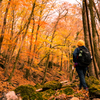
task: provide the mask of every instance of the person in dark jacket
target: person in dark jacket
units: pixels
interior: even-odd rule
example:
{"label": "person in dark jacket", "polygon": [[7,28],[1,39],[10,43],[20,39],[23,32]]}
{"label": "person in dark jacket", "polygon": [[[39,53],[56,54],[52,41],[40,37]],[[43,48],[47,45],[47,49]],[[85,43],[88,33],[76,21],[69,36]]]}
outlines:
{"label": "person in dark jacket", "polygon": [[74,67],[75,67],[78,74],[80,80],[79,89],[82,89],[82,86],[87,92],[88,90],[88,89],[87,85],[85,81],[85,75],[88,68],[88,66],[83,67],[78,65],[77,56],[78,58],[79,51],[79,47],[88,49],[84,46],[85,44],[83,40],[79,40],[77,43],[77,47],[78,46],[74,51],[73,53],[73,57]]}

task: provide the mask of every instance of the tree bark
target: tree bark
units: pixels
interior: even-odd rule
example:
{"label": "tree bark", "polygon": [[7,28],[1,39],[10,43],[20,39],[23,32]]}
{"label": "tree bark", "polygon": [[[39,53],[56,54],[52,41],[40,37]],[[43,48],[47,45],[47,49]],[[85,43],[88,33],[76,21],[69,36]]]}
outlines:
{"label": "tree bark", "polygon": [[98,0],[98,4],[99,14],[100,17],[100,0]]}
{"label": "tree bark", "polygon": [[97,43],[98,45],[97,40],[96,31],[96,27],[95,18],[93,10],[93,5],[94,1],[93,0],[89,0],[89,6],[90,10],[91,22],[92,31],[93,43],[94,47],[95,55],[94,55],[96,59],[98,67],[99,67],[99,71],[100,69],[100,57],[99,54],[100,56],[98,47]]}
{"label": "tree bark", "polygon": [[63,66],[62,62],[63,64],[63,52],[62,50],[61,58],[61,62],[60,71],[62,71],[62,66],[63,68],[62,64]]}
{"label": "tree bark", "polygon": [[[5,29],[7,17],[10,4],[11,0],[9,0],[8,4],[7,5],[7,6],[4,17],[2,29],[0,39],[0,51],[1,53],[1,48],[4,36]],[[3,0],[0,1],[1,2]]]}
{"label": "tree bark", "polygon": [[44,75],[42,83],[42,86],[44,84],[47,71],[49,62],[49,55],[47,55],[47,57],[45,69]]}
{"label": "tree bark", "polygon": [[3,0],[0,0],[0,4],[2,1]]}
{"label": "tree bark", "polygon": [[[83,3],[82,14],[83,25],[84,35],[85,44],[86,46],[89,50],[90,52],[91,50],[90,43],[88,30],[88,26],[86,25],[88,25],[87,20],[86,11],[86,7],[85,3]],[[96,75],[94,74],[92,68],[93,70],[93,62],[90,66],[89,72],[91,72],[88,74],[92,75]],[[85,2],[85,1],[86,0],[82,1]]]}
{"label": "tree bark", "polygon": [[[90,50],[93,57],[93,61],[90,65],[89,69],[90,75],[94,75],[94,77],[96,73],[96,77],[98,77],[97,71],[96,67],[97,69],[96,64],[96,63],[94,55],[94,48],[92,44],[91,34],[90,23],[89,18],[89,14],[87,6],[87,1],[85,0],[83,2],[83,12],[82,10],[83,24],[84,34],[85,38],[84,36],[85,39],[87,48]],[[94,74],[94,70],[93,69],[95,69],[95,74]],[[94,64],[94,68],[93,67]]]}
{"label": "tree bark", "polygon": [[[13,47],[10,48],[9,46],[8,51],[7,51],[7,57],[4,66],[6,66],[5,68],[6,68],[6,70],[4,74],[5,76],[7,76],[8,69],[11,59],[13,53],[12,52],[13,52]],[[13,37],[13,27],[14,27],[14,10],[12,11],[12,27],[11,27],[11,36],[10,36],[10,40],[12,40],[12,37]],[[6,66],[6,64],[8,65]],[[10,53],[9,53],[10,52]],[[7,63],[8,63],[8,64]]]}
{"label": "tree bark", "polygon": [[[33,26],[31,34],[30,45],[30,49],[29,47],[30,50],[28,51],[32,52],[32,48],[33,44],[32,43],[33,39],[33,35],[35,24],[34,13],[33,14]],[[31,65],[33,58],[29,57],[28,58],[28,64]]]}

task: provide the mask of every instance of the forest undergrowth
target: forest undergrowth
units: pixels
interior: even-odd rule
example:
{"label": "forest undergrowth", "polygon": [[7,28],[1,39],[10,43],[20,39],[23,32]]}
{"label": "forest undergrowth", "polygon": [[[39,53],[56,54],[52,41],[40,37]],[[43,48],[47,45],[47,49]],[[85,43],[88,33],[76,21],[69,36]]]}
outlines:
{"label": "forest undergrowth", "polygon": [[[44,70],[45,66],[37,67],[31,69],[30,72],[29,76],[26,79],[26,69],[28,69],[28,67],[24,66],[25,67],[21,68],[21,63],[19,63],[17,64],[17,68],[15,69],[14,74],[11,80],[11,83],[10,83],[7,81],[8,77],[9,76],[11,72],[13,67],[13,62],[12,65],[11,63],[6,77],[4,76],[5,70],[6,69],[2,69],[0,66],[0,97],[2,96],[5,91],[6,93],[15,89],[19,86],[24,85],[30,85],[35,86],[37,84],[41,84],[44,76]],[[66,70],[64,70],[60,71],[60,68],[55,66],[51,67],[53,68],[48,68],[46,75],[46,77],[45,82],[52,81],[59,81],[59,82],[67,80],[68,82],[67,84],[69,85],[71,83],[69,77],[70,73],[69,75]],[[68,95],[67,97],[69,98],[75,96],[79,98],[81,99],[79,100],[89,100],[89,96],[87,91],[83,90],[79,90],[78,87],[79,82],[78,79],[75,79],[75,74],[72,79],[72,81],[77,80],[77,82],[74,88],[73,89],[75,93],[73,94],[75,95]]]}

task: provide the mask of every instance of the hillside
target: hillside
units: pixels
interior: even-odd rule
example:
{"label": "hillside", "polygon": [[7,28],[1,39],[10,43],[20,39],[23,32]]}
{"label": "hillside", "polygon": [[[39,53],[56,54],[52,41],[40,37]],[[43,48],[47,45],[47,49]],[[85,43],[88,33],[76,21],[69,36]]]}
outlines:
{"label": "hillside", "polygon": [[[13,66],[13,64],[9,64],[11,65],[9,68],[8,72],[8,76],[5,77],[4,75],[5,69],[2,69],[0,66],[0,96],[1,96],[3,92],[7,92],[12,90],[21,85],[24,85],[29,84],[34,86],[34,85],[38,83],[39,84],[43,83],[42,82],[42,81],[44,74],[44,66],[36,68],[32,68],[30,71],[30,74],[27,80],[25,77],[26,73],[26,69],[29,67],[26,68],[26,67],[22,69],[21,70],[21,66],[18,64],[16,69],[15,70],[14,74],[11,80],[11,84],[8,82],[7,81],[8,77],[10,74],[12,70]],[[48,68],[45,81],[46,82],[55,80],[56,81],[60,81],[69,80],[67,77],[67,72],[65,71],[58,71],[60,70],[59,67],[52,66],[54,67],[52,68]]]}

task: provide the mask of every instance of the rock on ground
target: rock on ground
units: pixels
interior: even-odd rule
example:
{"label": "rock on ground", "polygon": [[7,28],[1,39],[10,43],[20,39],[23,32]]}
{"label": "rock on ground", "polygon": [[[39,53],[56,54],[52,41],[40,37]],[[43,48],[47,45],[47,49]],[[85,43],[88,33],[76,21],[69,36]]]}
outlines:
{"label": "rock on ground", "polygon": [[8,93],[4,94],[2,98],[0,100],[23,100],[17,96],[14,91],[9,91]]}
{"label": "rock on ground", "polygon": [[79,100],[79,98],[75,97],[74,97],[69,100]]}

